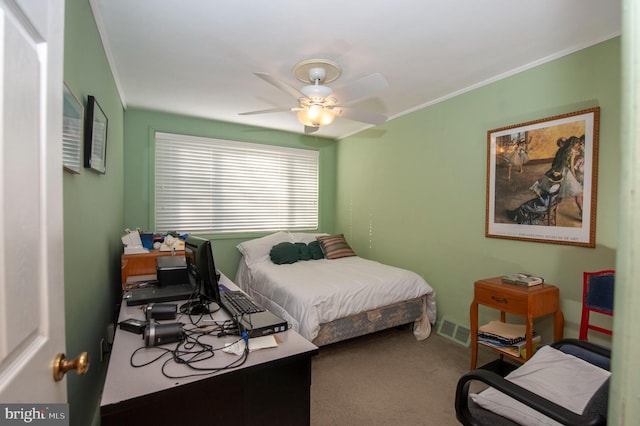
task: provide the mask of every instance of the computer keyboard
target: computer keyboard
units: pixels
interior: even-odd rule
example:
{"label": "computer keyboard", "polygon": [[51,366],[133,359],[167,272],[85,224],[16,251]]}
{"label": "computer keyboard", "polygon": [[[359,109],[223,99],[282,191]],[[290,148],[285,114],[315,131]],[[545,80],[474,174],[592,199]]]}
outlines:
{"label": "computer keyboard", "polygon": [[254,303],[245,293],[238,291],[225,291],[220,294],[222,305],[223,303],[224,308],[228,310],[230,315],[235,316],[239,316],[266,311]]}

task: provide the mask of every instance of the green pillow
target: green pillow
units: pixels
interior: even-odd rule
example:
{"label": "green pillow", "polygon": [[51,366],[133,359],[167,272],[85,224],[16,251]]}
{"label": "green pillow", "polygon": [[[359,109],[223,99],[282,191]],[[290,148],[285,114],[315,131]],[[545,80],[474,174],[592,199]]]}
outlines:
{"label": "green pillow", "polygon": [[316,260],[323,259],[324,257],[320,243],[321,242],[317,240],[309,243],[308,246],[310,253],[311,259]]}
{"label": "green pillow", "polygon": [[307,244],[302,242],[301,242],[294,243],[298,249],[298,260],[309,260],[311,259],[311,255],[310,250]]}
{"label": "green pillow", "polygon": [[299,258],[299,251],[298,247],[294,244],[289,242],[284,242],[274,245],[270,251],[270,255],[271,261],[275,264],[291,264],[297,262]]}

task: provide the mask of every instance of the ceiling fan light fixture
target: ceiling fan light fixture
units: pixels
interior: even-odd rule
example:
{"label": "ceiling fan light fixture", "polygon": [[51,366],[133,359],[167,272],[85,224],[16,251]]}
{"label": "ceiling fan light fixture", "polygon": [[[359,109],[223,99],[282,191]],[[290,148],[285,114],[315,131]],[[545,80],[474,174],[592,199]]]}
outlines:
{"label": "ceiling fan light fixture", "polygon": [[330,87],[322,85],[308,85],[303,87],[300,91],[306,96],[311,99],[323,99],[328,97],[334,92]]}
{"label": "ceiling fan light fixture", "polygon": [[323,108],[322,113],[320,118],[321,124],[322,125],[328,125],[332,123],[335,119],[335,113],[332,111]]}
{"label": "ceiling fan light fixture", "polygon": [[328,125],[332,123],[335,118],[335,114],[333,111],[329,110],[317,105],[313,105],[307,109],[302,110],[297,113],[297,117],[300,123],[306,126],[313,127],[318,127]]}

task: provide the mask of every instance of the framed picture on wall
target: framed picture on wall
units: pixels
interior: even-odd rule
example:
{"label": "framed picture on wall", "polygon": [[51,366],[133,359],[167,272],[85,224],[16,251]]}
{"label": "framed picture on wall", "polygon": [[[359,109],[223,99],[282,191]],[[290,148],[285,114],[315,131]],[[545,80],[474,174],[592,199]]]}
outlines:
{"label": "framed picture on wall", "polygon": [[487,183],[485,236],[493,238],[500,238],[591,247],[595,247],[599,118],[600,108],[594,108],[487,131]]}
{"label": "framed picture on wall", "polygon": [[106,159],[108,119],[104,112],[94,97],[90,95],[88,97],[86,109],[85,141],[84,166],[102,174],[106,173]]}
{"label": "framed picture on wall", "polygon": [[84,108],[81,102],[73,93],[65,82],[63,96],[63,167],[65,171],[76,174],[81,173],[82,159],[82,145],[84,112]]}

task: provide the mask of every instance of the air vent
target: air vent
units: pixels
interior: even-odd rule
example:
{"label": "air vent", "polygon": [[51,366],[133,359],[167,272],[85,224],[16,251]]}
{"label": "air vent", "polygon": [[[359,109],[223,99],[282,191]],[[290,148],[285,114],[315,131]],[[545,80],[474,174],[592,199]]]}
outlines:
{"label": "air vent", "polygon": [[461,325],[446,317],[444,317],[439,323],[437,333],[454,341],[465,346],[469,346],[470,342],[470,332],[469,328]]}

